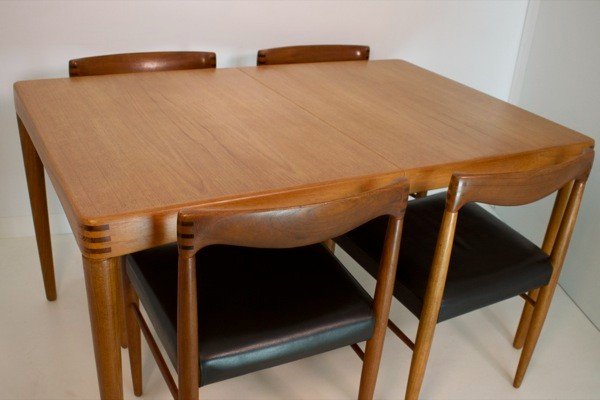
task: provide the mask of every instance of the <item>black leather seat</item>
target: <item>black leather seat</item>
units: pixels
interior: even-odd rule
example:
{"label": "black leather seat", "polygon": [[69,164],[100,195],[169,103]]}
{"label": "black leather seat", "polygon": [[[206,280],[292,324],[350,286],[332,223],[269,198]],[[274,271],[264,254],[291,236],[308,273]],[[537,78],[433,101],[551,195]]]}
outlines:
{"label": "black leather seat", "polygon": [[[259,249],[219,245],[206,247],[196,254],[198,291],[198,313],[201,386],[366,340],[372,336],[374,325],[371,298],[328,250],[318,244],[300,248],[286,249]],[[127,272],[173,364],[177,366],[176,334],[177,318],[177,246],[173,244],[133,254],[127,257]]]}
{"label": "black leather seat", "polygon": [[[459,214],[448,275],[438,321],[440,322],[520,294],[547,284],[552,272],[549,256],[524,237],[478,205],[473,203],[463,207]],[[432,261],[444,210],[446,193],[441,193],[409,202],[405,217],[394,295],[401,302],[416,316],[420,316]],[[334,240],[372,275],[376,276],[379,264],[387,223],[386,218],[378,218]]]}

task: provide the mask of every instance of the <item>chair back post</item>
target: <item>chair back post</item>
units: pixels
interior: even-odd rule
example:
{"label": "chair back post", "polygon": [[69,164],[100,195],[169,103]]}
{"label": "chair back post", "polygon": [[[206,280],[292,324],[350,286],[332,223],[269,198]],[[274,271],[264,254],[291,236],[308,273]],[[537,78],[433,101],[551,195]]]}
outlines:
{"label": "chair back post", "polygon": [[551,254],[551,262],[553,266],[553,275],[550,281],[557,280],[563,265],[570,242],[573,233],[585,188],[586,181],[577,179],[574,183],[556,238]]}
{"label": "chair back post", "polygon": [[551,254],[565,211],[573,186],[573,180],[562,187],[557,193],[549,222],[547,227],[542,246],[542,250],[549,255]]}
{"label": "chair back post", "polygon": [[403,222],[403,217],[398,218],[393,216],[389,218],[377,280],[377,284],[375,290],[373,306],[375,318],[375,324],[373,336],[367,341],[364,354],[362,371],[358,399],[369,399],[373,398],[383,346],[388,321],[395,281]]}
{"label": "chair back post", "polygon": [[411,363],[410,372],[405,395],[406,399],[417,399],[422,385],[425,371],[438,318],[446,282],[458,216],[458,211],[454,211],[448,205],[452,203],[448,201],[443,217],[433,259],[420,317]]}
{"label": "chair back post", "polygon": [[[542,250],[549,255],[551,255],[557,235],[570,195],[573,185],[573,180],[558,190],[554,203],[550,219],[547,227],[542,246]],[[534,307],[530,302],[525,302],[517,330],[514,338],[513,345],[517,350],[523,347],[525,339],[529,326]],[[535,301],[538,295],[539,289],[534,289],[528,293],[529,298]]]}

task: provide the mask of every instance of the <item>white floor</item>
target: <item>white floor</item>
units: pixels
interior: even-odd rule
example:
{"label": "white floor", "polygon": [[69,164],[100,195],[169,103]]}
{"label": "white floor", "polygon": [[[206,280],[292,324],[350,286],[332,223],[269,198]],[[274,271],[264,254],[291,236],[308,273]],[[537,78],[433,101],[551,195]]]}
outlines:
{"label": "white floor", "polygon": [[[511,347],[512,336],[517,324],[522,300],[513,299],[438,325],[422,395],[426,399],[600,399],[600,334],[562,290],[558,290],[535,354],[522,387],[517,390],[512,387],[512,376],[516,368],[519,352]],[[53,236],[59,299],[55,302],[47,302],[44,297],[34,238],[0,239],[0,399],[98,399],[98,392],[82,271],[78,250],[71,235]],[[208,399],[348,399],[356,397],[361,364],[349,347],[325,354],[201,388],[201,398]],[[398,339],[388,333],[375,398],[398,399],[403,397],[411,353]],[[169,393],[144,343],[144,399],[169,399]],[[411,336],[415,333],[417,320],[397,303],[393,307],[392,319]],[[134,398],[130,381],[126,351],[123,351],[124,393],[126,398]],[[351,270],[370,290],[373,286],[373,280],[351,262],[347,262]]]}

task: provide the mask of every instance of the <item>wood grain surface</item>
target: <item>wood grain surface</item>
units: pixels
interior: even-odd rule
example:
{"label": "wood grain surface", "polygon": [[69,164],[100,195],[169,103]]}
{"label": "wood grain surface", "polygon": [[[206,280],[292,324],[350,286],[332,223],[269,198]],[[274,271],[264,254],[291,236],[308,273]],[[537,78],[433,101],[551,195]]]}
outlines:
{"label": "wood grain surface", "polygon": [[223,201],[244,200],[272,193],[300,193],[306,188],[323,187],[348,192],[403,176],[409,178],[412,192],[446,186],[453,172],[489,172],[527,170],[578,154],[583,148],[593,146],[593,139],[406,62],[393,60],[283,65],[225,69],[161,72],[28,81],[15,83],[16,109],[57,191],[84,256],[105,259],[176,240],[175,220],[178,209]]}
{"label": "wood grain surface", "polygon": [[593,145],[593,140],[572,130],[461,84],[404,61],[396,60],[366,61],[251,67],[242,70],[325,122],[374,151],[404,171],[411,182],[411,192],[447,186],[451,173],[458,171],[471,172],[477,171],[494,172],[537,168],[580,153],[581,149]]}

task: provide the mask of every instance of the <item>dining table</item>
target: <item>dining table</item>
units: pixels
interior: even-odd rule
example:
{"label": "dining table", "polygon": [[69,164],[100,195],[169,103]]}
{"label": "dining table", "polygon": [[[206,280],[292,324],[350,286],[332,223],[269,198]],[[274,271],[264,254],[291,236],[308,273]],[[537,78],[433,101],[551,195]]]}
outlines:
{"label": "dining table", "polygon": [[63,207],[82,256],[100,394],[102,399],[122,399],[123,394],[118,307],[122,256],[176,241],[176,213],[185,208],[221,203],[268,202],[287,201],[320,190],[346,196],[404,177],[409,180],[411,193],[446,187],[453,172],[496,172],[529,170],[566,160],[595,145],[590,137],[418,66],[403,60],[373,60],[140,73],[22,81],[14,83],[14,99],[39,255],[47,291],[55,290],[44,172],[47,173]]}

